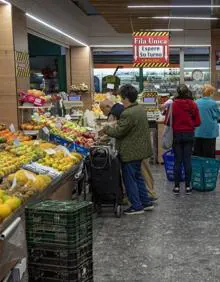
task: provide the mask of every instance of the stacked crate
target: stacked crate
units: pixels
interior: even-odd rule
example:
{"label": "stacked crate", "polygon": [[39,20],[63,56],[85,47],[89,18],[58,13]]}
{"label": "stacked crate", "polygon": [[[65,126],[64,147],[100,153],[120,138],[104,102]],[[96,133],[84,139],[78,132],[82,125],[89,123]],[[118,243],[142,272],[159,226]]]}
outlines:
{"label": "stacked crate", "polygon": [[72,201],[64,202],[47,200],[36,204],[29,205],[26,209],[26,233],[28,253],[28,265],[29,281],[50,282],[56,281],[69,282],[88,282],[93,281],[92,239],[92,204],[80,201]]}

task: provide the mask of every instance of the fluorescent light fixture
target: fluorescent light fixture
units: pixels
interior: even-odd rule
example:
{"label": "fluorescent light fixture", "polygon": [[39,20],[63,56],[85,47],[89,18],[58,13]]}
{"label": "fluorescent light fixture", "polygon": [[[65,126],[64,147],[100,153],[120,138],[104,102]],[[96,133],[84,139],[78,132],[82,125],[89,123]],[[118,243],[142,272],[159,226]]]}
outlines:
{"label": "fluorescent light fixture", "polygon": [[176,47],[191,48],[191,47],[194,48],[192,47],[207,48],[212,46],[209,44],[184,44],[186,45],[182,44],[181,45],[179,44],[172,44],[168,46],[172,47]]}
{"label": "fluorescent light fixture", "polygon": [[133,9],[131,8],[137,9],[141,8],[148,9],[146,8],[151,9],[164,9],[169,8],[167,9],[172,8],[189,8],[187,9],[195,8],[199,8],[197,9],[204,8],[220,8],[220,5],[129,5],[126,7]]}
{"label": "fluorescent light fixture", "polygon": [[59,33],[76,42],[86,47],[87,47],[89,46],[85,43],[79,40],[57,28],[42,20],[28,13],[26,13],[26,16],[45,26],[57,32],[58,33]]}
{"label": "fluorescent light fixture", "polygon": [[[179,45],[181,44],[176,45],[178,44],[172,44],[168,46],[173,47],[181,47],[185,48],[198,47],[202,48],[211,47],[211,45],[207,44],[185,44],[185,45],[183,44]],[[90,45],[90,47],[97,48],[121,48],[125,47],[129,48],[134,46],[130,44],[131,45],[106,45],[108,44],[104,45],[103,45],[94,44]]]}
{"label": "fluorescent light fixture", "polygon": [[100,44],[101,45],[95,44],[94,45],[90,45],[90,47],[96,48],[97,47],[103,48],[101,47],[106,48],[125,48],[123,47],[127,48],[125,47],[131,47],[134,45],[107,45],[109,44],[104,45]]}
{"label": "fluorescent light fixture", "polygon": [[202,70],[210,70],[210,67],[196,67],[198,68],[192,67],[185,67],[184,70],[193,70],[197,69]]}
{"label": "fluorescent light fixture", "polygon": [[0,4],[3,3],[3,4],[12,5],[10,3],[4,0],[0,0]]}
{"label": "fluorescent light fixture", "polygon": [[174,29],[170,28],[172,29],[140,29],[141,32],[145,31],[149,31],[150,33],[150,31],[157,32],[180,32],[184,31],[184,29],[172,28]]}
{"label": "fluorescent light fixture", "polygon": [[[164,20],[162,19],[167,20],[171,19],[176,20],[209,20],[207,21],[213,20],[217,20],[220,18],[214,17],[196,17],[180,16],[181,17],[175,16],[155,16],[151,18],[154,19],[159,19]],[[139,19],[146,19],[146,17],[139,17]]]}

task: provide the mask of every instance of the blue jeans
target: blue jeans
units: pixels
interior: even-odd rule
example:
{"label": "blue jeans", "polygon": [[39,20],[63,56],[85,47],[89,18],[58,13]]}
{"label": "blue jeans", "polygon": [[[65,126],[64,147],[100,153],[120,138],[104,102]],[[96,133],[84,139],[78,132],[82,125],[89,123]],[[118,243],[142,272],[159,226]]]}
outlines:
{"label": "blue jeans", "polygon": [[122,163],[122,173],[124,184],[126,188],[127,195],[133,209],[138,210],[143,209],[143,207],[151,202],[148,196],[147,190],[145,184],[141,171],[141,161],[134,161],[132,162]]}

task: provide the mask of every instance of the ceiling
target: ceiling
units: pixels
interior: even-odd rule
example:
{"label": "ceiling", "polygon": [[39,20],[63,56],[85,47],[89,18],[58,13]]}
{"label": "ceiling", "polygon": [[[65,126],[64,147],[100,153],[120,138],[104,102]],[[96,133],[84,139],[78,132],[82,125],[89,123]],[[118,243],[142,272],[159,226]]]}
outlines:
{"label": "ceiling", "polygon": [[[152,29],[182,28],[186,25],[189,27],[189,24],[187,25],[186,21],[174,20],[164,20],[152,19],[151,17],[156,16],[210,16],[214,13],[219,15],[219,11],[220,9],[213,11],[210,9],[143,9],[128,9],[127,6],[132,5],[188,5],[196,4],[191,0],[155,0],[151,1],[143,0],[110,0],[88,0],[96,9],[117,32],[122,33],[131,33],[135,31],[140,31]],[[214,2],[216,5],[219,4],[220,0],[196,0],[197,3],[203,5],[209,5]],[[197,29],[192,22],[191,28]],[[144,19],[139,19],[139,17],[148,17],[150,18]],[[218,25],[220,21],[214,23]]]}

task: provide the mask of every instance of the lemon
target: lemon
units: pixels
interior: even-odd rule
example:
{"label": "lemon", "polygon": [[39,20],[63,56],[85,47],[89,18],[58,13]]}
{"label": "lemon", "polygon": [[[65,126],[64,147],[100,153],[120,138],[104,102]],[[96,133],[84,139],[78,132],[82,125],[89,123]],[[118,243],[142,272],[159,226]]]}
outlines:
{"label": "lemon", "polygon": [[8,200],[6,200],[4,204],[8,205],[10,207],[12,211],[19,207],[21,204],[21,200],[19,198],[15,197],[13,197],[9,198]]}
{"label": "lemon", "polygon": [[10,215],[12,211],[10,207],[6,204],[0,204],[0,218],[4,219]]}
{"label": "lemon", "polygon": [[4,190],[0,190],[0,197],[1,199],[4,195],[5,197],[5,193],[6,194]]}

